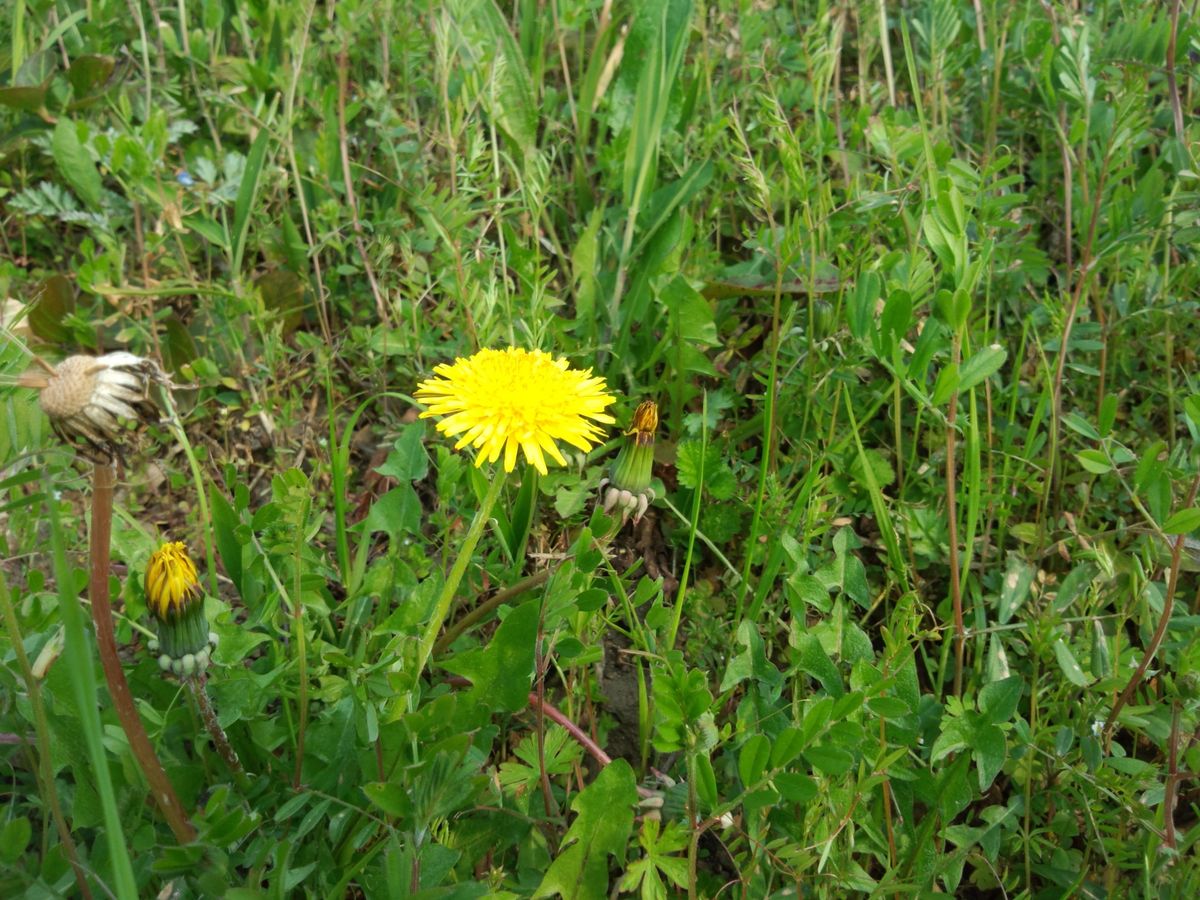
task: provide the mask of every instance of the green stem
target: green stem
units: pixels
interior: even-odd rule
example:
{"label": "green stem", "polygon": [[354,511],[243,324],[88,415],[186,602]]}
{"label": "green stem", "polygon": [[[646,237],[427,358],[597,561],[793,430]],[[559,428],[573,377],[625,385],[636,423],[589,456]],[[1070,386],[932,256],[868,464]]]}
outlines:
{"label": "green stem", "polygon": [[502,470],[498,470],[471,524],[454,564],[438,598],[432,615],[421,638],[416,666],[414,670],[414,685],[420,677],[430,657],[440,630],[448,615],[455,594],[490,517],[491,511],[502,490],[507,474]]}
{"label": "green stem", "polygon": [[704,464],[707,452],[707,392],[702,397],[702,422],[701,439],[700,465],[693,500],[693,506],[690,524],[687,549],[675,603],[675,613],[665,650],[668,651],[674,648],[680,623],[687,590],[687,585],[692,562],[700,512],[701,500],[704,488],[705,468]]}
{"label": "green stem", "polygon": [[81,896],[87,900],[91,900],[92,896],[85,872],[80,863],[72,836],[61,807],[56,786],[51,755],[51,738],[39,684],[24,650],[23,638],[6,582],[0,571],[0,611],[23,677],[25,681],[30,704],[33,710],[38,750],[38,779],[61,841],[64,852],[74,872]]}
{"label": "green stem", "polygon": [[196,499],[204,532],[204,540],[210,592],[215,596],[219,596],[212,524],[202,473],[195,453],[176,409],[169,391],[163,390],[162,395],[163,402],[167,410],[167,424],[182,449],[187,460],[194,485]]}

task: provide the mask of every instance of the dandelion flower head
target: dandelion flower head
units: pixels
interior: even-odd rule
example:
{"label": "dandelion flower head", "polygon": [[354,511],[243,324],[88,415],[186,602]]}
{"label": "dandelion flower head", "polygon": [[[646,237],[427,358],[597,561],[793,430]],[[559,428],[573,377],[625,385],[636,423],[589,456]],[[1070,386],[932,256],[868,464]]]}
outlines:
{"label": "dandelion flower head", "polygon": [[197,569],[187,553],[186,545],[182,542],[166,542],[151,557],[145,573],[145,592],[151,612],[161,622],[181,616],[196,601],[202,596]]}
{"label": "dandelion flower head", "polygon": [[607,393],[605,379],[570,367],[566,358],[556,358],[540,350],[508,349],[484,349],[468,358],[459,358],[452,364],[442,364],[434,368],[436,377],[420,383],[414,396],[428,407],[420,417],[442,417],[435,427],[448,436],[460,435],[454,449],[472,446],[478,449],[476,465],[498,460],[503,451],[505,471],[513,471],[519,450],[540,473],[547,474],[546,455],[559,465],[567,465],[556,443],[559,439],[585,452],[605,436],[597,423],[614,424],[614,418],[603,411],[616,399]]}

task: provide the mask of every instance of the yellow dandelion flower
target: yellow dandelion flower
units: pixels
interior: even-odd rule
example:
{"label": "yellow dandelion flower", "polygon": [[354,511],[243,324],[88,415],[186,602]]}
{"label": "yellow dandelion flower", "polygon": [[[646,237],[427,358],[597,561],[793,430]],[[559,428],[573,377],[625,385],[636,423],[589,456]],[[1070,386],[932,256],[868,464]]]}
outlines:
{"label": "yellow dandelion flower", "polygon": [[546,455],[563,467],[567,464],[555,441],[561,440],[586,452],[604,437],[604,431],[595,423],[614,424],[615,420],[603,410],[616,399],[606,392],[605,378],[570,368],[568,361],[538,350],[508,349],[484,349],[468,358],[457,358],[453,365],[442,364],[433,369],[437,377],[420,383],[414,396],[428,407],[420,417],[443,417],[435,426],[446,436],[461,435],[454,448],[477,447],[476,465],[498,460],[503,450],[505,472],[513,471],[519,451],[543,475],[547,473]]}
{"label": "yellow dandelion flower", "polygon": [[166,542],[151,557],[145,575],[145,591],[151,612],[160,622],[179,618],[188,607],[202,595],[197,569],[188,555],[184,542]]}
{"label": "yellow dandelion flower", "polygon": [[212,649],[216,642],[216,635],[209,632],[204,607],[203,593],[196,568],[183,542],[166,542],[152,555],[145,573],[145,588],[148,604],[156,625],[157,639],[150,642],[150,650],[156,654],[160,669],[183,678],[203,674],[210,662]]}

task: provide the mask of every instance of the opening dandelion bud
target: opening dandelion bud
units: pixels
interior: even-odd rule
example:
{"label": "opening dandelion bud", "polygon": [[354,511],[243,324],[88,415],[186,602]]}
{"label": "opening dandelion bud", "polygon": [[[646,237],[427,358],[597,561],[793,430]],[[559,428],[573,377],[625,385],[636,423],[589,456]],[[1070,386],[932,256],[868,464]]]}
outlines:
{"label": "opening dandelion bud", "polygon": [[196,568],[182,542],[166,542],[152,555],[145,573],[145,591],[148,605],[157,628],[160,667],[185,677],[204,673],[210,659],[210,634],[204,610],[204,596]]}
{"label": "opening dandelion bud", "polygon": [[40,389],[39,404],[48,417],[56,433],[63,441],[76,447],[82,455],[95,462],[108,462],[121,457],[132,433],[128,423],[138,426],[158,420],[160,411],[150,395],[151,384],[158,384],[170,389],[170,381],[155,362],[126,352],[115,352],[98,357],[79,355],[65,359],[46,374],[31,373],[22,377],[21,384]]}
{"label": "opening dandelion bud", "polygon": [[619,509],[623,522],[632,514],[635,525],[641,519],[655,495],[651,487],[654,448],[658,419],[657,405],[652,401],[644,401],[634,412],[631,427],[625,434],[627,439],[620,449],[607,478],[601,481],[603,509],[607,512]]}

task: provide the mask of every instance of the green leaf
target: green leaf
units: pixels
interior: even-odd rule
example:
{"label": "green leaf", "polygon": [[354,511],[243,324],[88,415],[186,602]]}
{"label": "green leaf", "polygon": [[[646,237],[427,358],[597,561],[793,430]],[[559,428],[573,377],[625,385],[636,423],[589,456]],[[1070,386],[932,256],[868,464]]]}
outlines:
{"label": "green leaf", "polygon": [[1169,534],[1188,534],[1200,527],[1200,508],[1193,507],[1178,510],[1170,516],[1162,526],[1163,531]]}
{"label": "green leaf", "polygon": [[74,192],[85,205],[94,210],[99,210],[101,206],[102,192],[101,178],[91,157],[79,139],[76,124],[65,116],[60,118],[54,130],[51,144],[53,157],[60,172]]}
{"label": "green leaf", "polygon": [[540,609],[539,601],[531,600],[513,609],[501,624],[487,647],[463,652],[441,663],[446,670],[467,677],[473,684],[469,697],[485,704],[488,709],[515,712],[526,707],[533,675],[534,655]]}
{"label": "green leaf", "polygon": [[32,828],[28,818],[21,816],[7,820],[0,832],[0,861],[10,866],[17,861],[24,852],[32,835]]}
{"label": "green leaf", "polygon": [[[265,123],[259,130],[247,156],[246,161],[234,206],[233,249],[231,268],[235,275],[240,273],[251,214],[258,194],[260,177],[265,158],[268,142],[271,136],[271,128]],[[271,114],[275,111],[272,105]]]}
{"label": "green leaf", "polygon": [[66,344],[71,340],[71,329],[64,319],[76,311],[75,291],[71,283],[65,276],[56,273],[47,277],[39,286],[29,308],[27,320],[30,328],[36,336],[51,343]]}
{"label": "green leaf", "polygon": [[1006,757],[1006,743],[1004,733],[1000,728],[994,725],[985,725],[977,730],[972,743],[972,755],[977,766],[980,790],[985,791],[989,788],[1002,767]]}
{"label": "green leaf", "polygon": [[851,335],[856,339],[863,342],[870,333],[874,321],[875,309],[882,287],[882,280],[876,272],[865,272],[860,275],[854,291],[848,298],[846,310],[847,322]]}
{"label": "green leaf", "polygon": [[374,470],[381,475],[394,478],[402,482],[409,482],[423,479],[427,474],[429,465],[428,456],[423,444],[426,431],[424,422],[415,422],[405,427],[398,438],[384,463]]}
{"label": "green leaf", "polygon": [[214,482],[210,487],[209,496],[212,516],[215,544],[225,570],[242,598],[246,597],[243,580],[242,542],[237,538],[236,531],[240,517]]}
{"label": "green leaf", "polygon": [[738,763],[738,771],[743,787],[747,789],[758,782],[762,777],[768,763],[771,752],[770,740],[763,733],[753,733],[740,748]]}
{"label": "green leaf", "polygon": [[1000,595],[998,615],[998,624],[1006,624],[1020,608],[1028,597],[1035,574],[1035,567],[1025,561],[1015,553],[1010,553]]}
{"label": "green leaf", "polygon": [[1090,473],[1099,475],[1107,473],[1111,470],[1111,465],[1107,457],[1101,450],[1089,449],[1077,453],[1076,457],[1082,467]]}
{"label": "green leaf", "polygon": [[1007,351],[999,345],[993,344],[978,351],[962,364],[959,373],[959,391],[964,392],[974,387],[999,370],[1007,358]]}
{"label": "green leaf", "polygon": [[1078,686],[1083,687],[1088,684],[1088,679],[1070,649],[1061,638],[1054,642],[1054,651],[1060,668],[1069,681]]}
{"label": "green leaf", "polygon": [[951,362],[941,369],[937,377],[932,394],[931,402],[936,407],[947,403],[959,388],[960,378],[959,367]]}
{"label": "green leaf", "polygon": [[415,534],[420,532],[422,511],[419,498],[410,484],[405,483],[389,491],[374,501],[362,527],[366,533],[385,532],[393,541],[407,534]]}
{"label": "green leaf", "polygon": [[1019,676],[1012,676],[992,682],[984,686],[979,694],[978,705],[988,723],[998,725],[1008,722],[1015,713],[1022,694],[1023,682]]}
{"label": "green leaf", "polygon": [[817,679],[828,694],[834,697],[840,697],[846,692],[840,672],[826,653],[815,635],[807,633],[799,636],[797,640],[797,664],[800,670]]}
{"label": "green leaf", "polygon": [[774,777],[773,784],[782,796],[792,803],[805,804],[812,800],[818,792],[818,786],[815,780],[805,774],[794,772],[781,772]]}
{"label": "green leaf", "polygon": [[1102,438],[1100,432],[1086,419],[1077,413],[1073,412],[1065,414],[1062,418],[1062,423],[1072,430],[1090,440],[1099,442]]}
{"label": "green leaf", "polygon": [[96,91],[106,83],[114,71],[115,65],[115,57],[104,55],[82,55],[73,60],[67,73],[67,77],[77,99],[86,97]]}
{"label": "green leaf", "polygon": [[634,820],[633,808],[637,799],[635,775],[624,759],[616,759],[600,771],[594,782],[577,795],[570,806],[577,816],[565,836],[559,855],[554,859],[533,896],[539,898],[560,895],[568,900],[604,900],[609,894],[609,856],[615,857],[618,863],[623,864],[627,842]]}
{"label": "green leaf", "polygon": [[848,751],[836,746],[826,743],[819,744],[806,748],[803,755],[813,768],[827,775],[838,777],[846,774],[854,766],[854,756]]}

